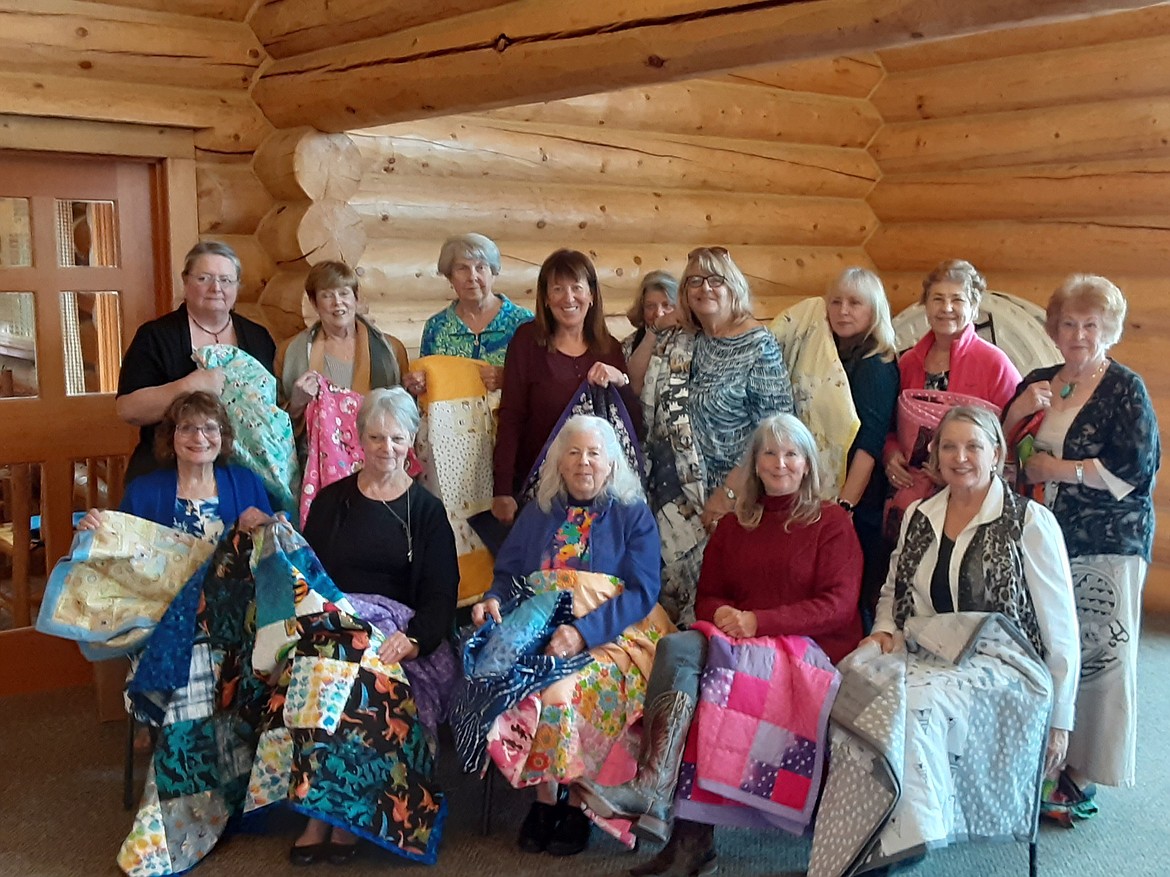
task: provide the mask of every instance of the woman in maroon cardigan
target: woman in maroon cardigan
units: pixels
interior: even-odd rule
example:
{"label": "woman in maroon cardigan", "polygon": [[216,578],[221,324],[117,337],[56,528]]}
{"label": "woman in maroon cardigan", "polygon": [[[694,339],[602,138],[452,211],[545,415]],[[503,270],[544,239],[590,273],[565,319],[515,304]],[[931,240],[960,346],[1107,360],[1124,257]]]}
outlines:
{"label": "woman in maroon cardigan", "polygon": [[[723,516],[707,545],[698,584],[695,616],[734,638],[800,635],[811,637],[835,664],[855,648],[863,635],[858,605],[862,566],[862,552],[848,512],[837,504],[822,501],[819,459],[813,435],[794,415],[778,413],[764,420],[753,434],[748,453],[750,476],[736,503],[735,515]],[[578,787],[587,805],[601,817],[619,816],[636,820],[634,834],[670,842],[654,859],[630,870],[635,877],[665,873],[708,874],[715,870],[713,826],[681,820],[670,831],[670,816],[684,744],[698,698],[700,677],[706,661],[707,641],[701,632],[689,630],[660,639],[646,694],[637,776],[624,786],[606,787],[583,781]]]}
{"label": "woman in maroon cardigan", "polygon": [[605,325],[601,292],[595,268],[585,253],[561,248],[544,261],[538,277],[535,320],[518,327],[507,350],[494,458],[494,498],[491,512],[500,521],[510,525],[518,509],[517,496],[557,422],[583,380],[602,387],[613,385],[619,388],[634,427],[641,433],[641,409],[637,398],[629,388],[630,381],[619,342],[611,336]]}

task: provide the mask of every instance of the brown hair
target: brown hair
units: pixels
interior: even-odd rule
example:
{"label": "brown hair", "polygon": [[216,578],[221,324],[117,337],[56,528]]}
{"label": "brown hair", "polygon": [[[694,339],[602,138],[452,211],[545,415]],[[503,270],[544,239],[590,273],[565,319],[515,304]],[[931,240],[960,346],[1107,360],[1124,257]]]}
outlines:
{"label": "brown hair", "polygon": [[598,355],[611,349],[614,343],[605,322],[602,296],[597,274],[591,261],[584,253],[569,249],[558,249],[543,262],[538,276],[535,315],[538,342],[548,349],[553,347],[553,340],[557,325],[548,301],[548,288],[551,282],[558,277],[567,278],[586,283],[592,294],[593,302],[585,318],[583,330],[585,340],[590,350]]}
{"label": "brown hair", "polygon": [[679,282],[670,273],[663,270],[656,270],[648,273],[643,277],[637,297],[626,314],[627,318],[636,329],[641,329],[645,327],[645,319],[643,311],[643,307],[646,295],[652,291],[658,291],[665,295],[671,306],[677,308],[679,303]]}
{"label": "brown hair", "polygon": [[316,264],[310,270],[305,281],[305,290],[311,302],[315,305],[318,292],[325,289],[332,289],[349,288],[353,293],[356,300],[358,296],[358,279],[356,273],[344,262],[328,260]]}
{"label": "brown hair", "polygon": [[200,417],[214,419],[220,427],[221,448],[215,462],[225,465],[232,454],[234,433],[223,405],[215,396],[202,390],[178,395],[167,409],[155,430],[153,451],[157,462],[164,464],[174,463],[176,456],[174,448],[174,436],[178,424]]}
{"label": "brown hair", "polygon": [[952,282],[962,286],[965,296],[975,311],[979,309],[982,295],[987,289],[986,280],[970,262],[955,259],[942,262],[933,269],[923,281],[923,289],[920,299],[920,304],[925,304],[932,286],[940,282]]}

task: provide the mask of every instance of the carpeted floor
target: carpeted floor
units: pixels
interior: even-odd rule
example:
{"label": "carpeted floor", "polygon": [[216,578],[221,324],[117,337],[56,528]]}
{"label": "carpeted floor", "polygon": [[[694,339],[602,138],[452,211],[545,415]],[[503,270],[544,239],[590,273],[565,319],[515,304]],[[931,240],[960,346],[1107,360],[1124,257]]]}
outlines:
{"label": "carpeted floor", "polygon": [[[89,691],[0,699],[0,877],[69,877],[119,874],[114,857],[132,819],[121,807],[123,725],[97,725]],[[1170,766],[1165,739],[1170,720],[1170,619],[1148,621],[1142,645],[1139,759],[1140,783],[1134,790],[1101,790],[1101,816],[1070,831],[1045,827],[1040,838],[1040,874],[1083,877],[1160,877],[1170,873],[1170,848],[1162,806],[1170,789]],[[450,796],[451,814],[438,865],[431,870],[366,847],[346,872],[354,877],[384,875],[390,871],[486,877],[525,877],[567,868],[577,877],[617,874],[646,857],[597,836],[590,850],[572,860],[521,854],[514,845],[514,836],[530,797],[497,784],[491,836],[478,833],[482,782],[456,773],[450,757],[442,759],[441,779]],[[283,874],[344,873],[328,863],[312,869],[293,868],[285,857],[300,820],[281,812],[269,820],[266,834],[237,836],[222,845],[195,872],[202,877],[275,877]],[[783,835],[741,830],[719,830],[717,837],[721,875],[751,877],[802,871],[808,852],[807,842]],[[964,845],[933,853],[923,863],[904,872],[908,877],[1027,874],[1027,848],[1022,845]]]}

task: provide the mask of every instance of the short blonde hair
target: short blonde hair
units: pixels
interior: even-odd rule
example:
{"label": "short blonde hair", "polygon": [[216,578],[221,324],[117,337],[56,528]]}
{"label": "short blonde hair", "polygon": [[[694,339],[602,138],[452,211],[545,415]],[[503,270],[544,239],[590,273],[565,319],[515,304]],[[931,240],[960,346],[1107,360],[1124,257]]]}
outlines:
{"label": "short blonde hair", "polygon": [[1101,311],[1104,333],[1102,339],[1106,347],[1111,347],[1119,341],[1122,334],[1127,311],[1127,302],[1121,291],[1113,282],[1100,275],[1072,274],[1051,295],[1046,308],[1046,332],[1055,341],[1060,320],[1067,311],[1096,310]]}
{"label": "short blonde hair", "polygon": [[948,411],[941,419],[930,446],[928,466],[934,472],[939,472],[939,446],[944,426],[954,422],[963,422],[972,424],[983,432],[990,444],[998,450],[998,462],[996,468],[996,474],[1002,475],[1007,453],[1007,443],[998,417],[991,410],[977,406],[956,406]]}
{"label": "short blonde hair", "polygon": [[755,529],[762,519],[763,507],[761,497],[766,493],[756,470],[758,458],[766,442],[771,439],[778,443],[789,442],[797,447],[806,462],[806,469],[797,493],[795,502],[785,526],[786,531],[792,523],[806,525],[816,522],[821,516],[821,484],[823,480],[818,451],[814,438],[806,426],[792,414],[778,413],[763,420],[752,434],[746,456],[748,465],[748,476],[746,484],[736,502],[735,511],[738,520],[745,529]]}
{"label": "short blonde hair", "polygon": [[951,282],[959,284],[963,287],[965,297],[977,312],[983,295],[987,288],[986,280],[970,262],[955,259],[943,261],[932,270],[923,281],[923,289],[920,299],[920,304],[925,304],[933,285],[942,282]]}
{"label": "short blonde hair", "polygon": [[872,320],[865,332],[865,340],[872,342],[872,348],[864,357],[879,356],[883,362],[892,362],[896,357],[896,344],[889,304],[882,282],[875,272],[861,267],[848,267],[829,284],[824,297],[826,304],[835,293],[847,291],[855,292],[871,306]]}
{"label": "short blonde hair", "polygon": [[701,327],[691,311],[689,303],[689,291],[686,287],[686,278],[692,274],[692,268],[696,268],[710,275],[719,275],[725,279],[730,296],[732,318],[736,321],[752,316],[752,304],[750,286],[745,276],[732,259],[727,249],[722,247],[699,247],[689,252],[680,285],[683,289],[679,297],[679,305],[682,314],[681,325],[697,330]]}

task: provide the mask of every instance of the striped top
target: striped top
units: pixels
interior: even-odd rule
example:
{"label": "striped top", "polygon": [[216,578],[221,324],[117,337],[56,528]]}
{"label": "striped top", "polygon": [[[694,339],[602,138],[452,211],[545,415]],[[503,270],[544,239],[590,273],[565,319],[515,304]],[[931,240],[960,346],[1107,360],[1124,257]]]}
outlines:
{"label": "striped top", "polygon": [[764,418],[779,412],[793,413],[793,397],[787,370],[778,341],[767,328],[757,327],[741,335],[728,338],[716,338],[700,333],[695,339],[691,369],[691,383],[688,409],[696,442],[706,464],[706,481],[708,492],[720,485],[739,461],[755,428]]}

